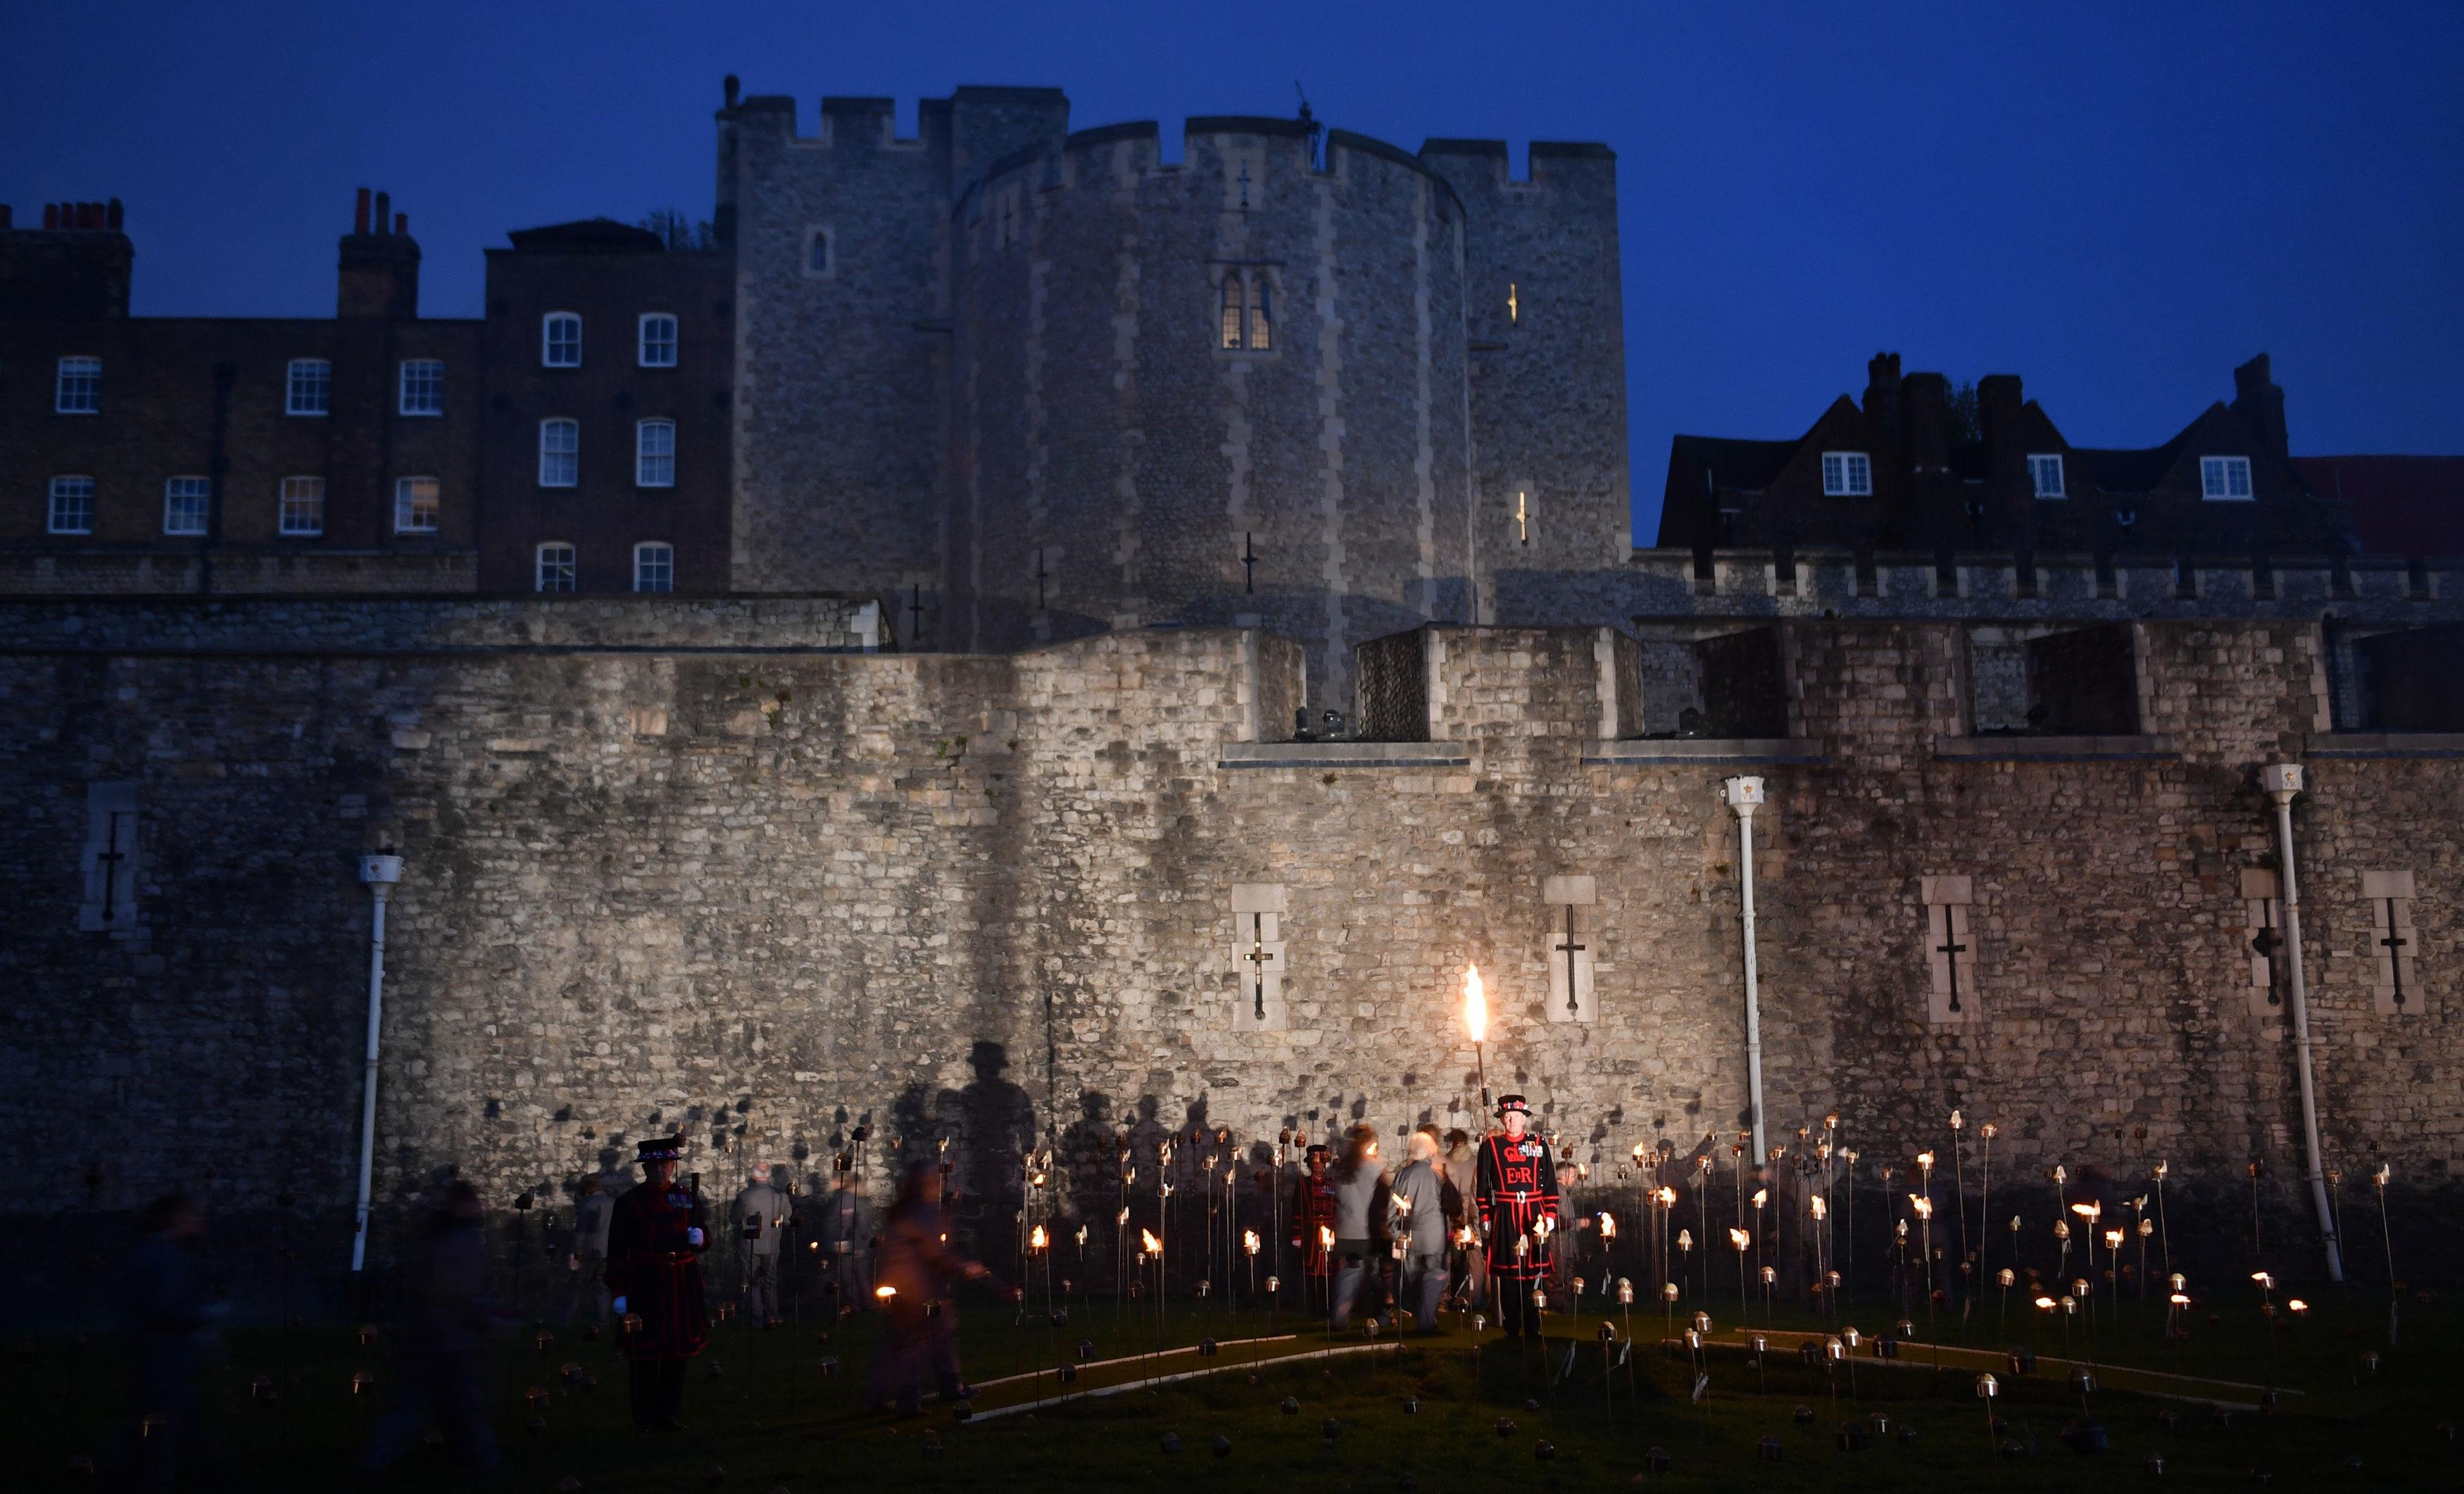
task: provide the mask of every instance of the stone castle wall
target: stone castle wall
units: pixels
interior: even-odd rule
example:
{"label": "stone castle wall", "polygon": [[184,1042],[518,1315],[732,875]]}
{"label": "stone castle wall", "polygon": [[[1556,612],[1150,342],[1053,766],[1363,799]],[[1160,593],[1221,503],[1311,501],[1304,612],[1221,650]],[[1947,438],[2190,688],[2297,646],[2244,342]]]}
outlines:
{"label": "stone castle wall", "polygon": [[[1524,1088],[1569,1142],[1609,1147],[1735,1129],[1744,1105],[1735,821],[1722,806],[1720,744],[1616,739],[1631,652],[1603,629],[1429,628],[1425,743],[1286,742],[1300,646],[1246,629],[1120,631],[998,657],[864,654],[864,612],[811,616],[805,646],[756,650],[720,604],[673,603],[685,648],[583,625],[544,635],[489,621],[477,646],[444,648],[402,628],[348,650],[299,648],[323,624],[275,602],[149,621],[95,602],[74,629],[53,608],[12,611],[0,630],[0,766],[17,802],[0,833],[13,1019],[0,1045],[33,1209],[71,1207],[86,1162],[105,1164],[107,1208],[217,1170],[209,1195],[233,1210],[293,1187],[326,1229],[347,1211],[369,911],[354,858],[383,845],[406,858],[391,917],[379,1197],[398,1207],[451,1164],[499,1199],[629,1154],[630,1138],[680,1127],[706,1176],[778,1158],[811,1173],[858,1117],[916,1149],[946,1133],[973,1170],[1042,1131],[1202,1116],[1242,1135],[1472,1118],[1477,1084],[1456,1008],[1466,961],[1490,979],[1492,1085]],[[2313,774],[2296,812],[2326,1146],[2352,1175],[2383,1155],[2411,1181],[2443,1179],[2464,1151],[2456,953],[2464,926],[2464,765],[2448,738],[2352,757],[2322,734],[2319,629],[2294,621],[2139,623],[2147,739],[2127,752],[1966,737],[1958,629],[1921,620],[1788,621],[1798,759],[1771,761],[1756,840],[1768,1110],[1776,1139],[1831,1110],[1869,1158],[1913,1153],[1954,1105],[2001,1126],[1997,1168],[2170,1157],[2176,1175],[2299,1174],[2291,1044],[2253,999],[2243,874],[2274,864],[2255,764],[2291,755]],[[134,926],[78,931],[89,784],[133,782],[141,814]],[[1972,885],[1968,1020],[1932,1021],[1924,887],[1947,876]],[[2412,874],[2415,1004],[2381,1010],[2365,872]],[[1285,965],[1271,1022],[1256,1022],[1234,889],[1274,888]],[[1593,879],[1575,927],[1589,963],[1589,1020],[1565,1020],[1561,877]]]}

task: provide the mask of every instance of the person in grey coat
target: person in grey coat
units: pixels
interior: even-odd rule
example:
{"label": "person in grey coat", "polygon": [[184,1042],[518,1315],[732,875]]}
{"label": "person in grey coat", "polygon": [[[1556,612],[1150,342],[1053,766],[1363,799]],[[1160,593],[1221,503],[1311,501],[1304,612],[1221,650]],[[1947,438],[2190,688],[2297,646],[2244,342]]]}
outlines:
{"label": "person in grey coat", "polygon": [[567,1256],[568,1278],[563,1321],[569,1328],[588,1304],[592,1327],[604,1326],[610,1314],[609,1296],[603,1282],[613,1202],[597,1175],[581,1181],[576,1199],[573,1250]]}
{"label": "person in grey coat", "polygon": [[790,1193],[779,1184],[793,1185],[785,1168],[778,1166],[759,1175],[735,1198],[734,1217],[739,1242],[747,1319],[765,1331],[780,1323],[778,1282],[782,1234],[794,1216]]}
{"label": "person in grey coat", "polygon": [[1378,1158],[1378,1136],[1374,1128],[1364,1124],[1352,1129],[1347,1155],[1332,1185],[1335,1203],[1335,1253],[1338,1264],[1332,1307],[1332,1328],[1347,1328],[1353,1306],[1366,1285],[1372,1316],[1386,1318],[1380,1255],[1384,1241],[1386,1177]]}
{"label": "person in grey coat", "polygon": [[842,1157],[829,1196],[817,1206],[813,1236],[819,1250],[825,1290],[836,1297],[838,1311],[867,1310],[873,1305],[873,1246],[877,1232],[874,1211],[854,1185],[854,1175]]}
{"label": "person in grey coat", "polygon": [[1393,1234],[1402,1244],[1399,1296],[1414,1310],[1417,1329],[1423,1333],[1438,1333],[1438,1306],[1448,1278],[1448,1221],[1444,1205],[1444,1184],[1439,1168],[1440,1141],[1435,1126],[1422,1126],[1410,1135],[1410,1158],[1392,1184]]}

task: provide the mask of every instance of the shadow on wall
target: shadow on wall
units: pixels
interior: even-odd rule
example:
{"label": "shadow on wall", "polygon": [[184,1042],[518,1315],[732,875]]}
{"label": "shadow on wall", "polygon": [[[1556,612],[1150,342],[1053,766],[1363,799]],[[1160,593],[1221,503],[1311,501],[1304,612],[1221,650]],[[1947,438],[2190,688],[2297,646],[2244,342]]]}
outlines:
{"label": "shadow on wall", "polygon": [[929,1090],[921,1084],[907,1085],[892,1104],[893,1158],[899,1171],[914,1162],[935,1162],[945,1170],[945,1202],[957,1246],[1014,1281],[1020,1254],[1017,1226],[1023,1197],[1023,1164],[1038,1141],[1039,1124],[1032,1100],[1025,1089],[1003,1077],[1011,1063],[1004,1044],[978,1039],[968,1057],[976,1077],[960,1089]]}

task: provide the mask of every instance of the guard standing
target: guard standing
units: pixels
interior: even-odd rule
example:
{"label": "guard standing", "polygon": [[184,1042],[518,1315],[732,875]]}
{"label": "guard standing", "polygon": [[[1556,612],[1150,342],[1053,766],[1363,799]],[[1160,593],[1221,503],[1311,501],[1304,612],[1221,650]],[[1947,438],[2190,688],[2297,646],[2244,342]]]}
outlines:
{"label": "guard standing", "polygon": [[1325,1144],[1309,1145],[1305,1153],[1307,1171],[1298,1181],[1292,1219],[1292,1245],[1299,1251],[1309,1307],[1312,1310],[1326,1309],[1331,1304],[1328,1294],[1333,1259],[1332,1235],[1337,1216],[1332,1181],[1328,1173],[1330,1150]]}
{"label": "guard standing", "polygon": [[1551,1154],[1546,1140],[1528,1132],[1529,1107],[1522,1094],[1502,1096],[1497,1109],[1504,1131],[1486,1136],[1478,1148],[1475,1199],[1486,1243],[1485,1261],[1496,1294],[1501,1326],[1508,1337],[1541,1335],[1541,1322],[1529,1304],[1534,1282],[1548,1271],[1560,1197]]}
{"label": "guard standing", "polygon": [[737,1195],[734,1208],[743,1271],[744,1305],[749,1320],[764,1331],[780,1324],[778,1282],[783,1231],[794,1216],[788,1194],[774,1184],[772,1170],[766,1170]]}
{"label": "guard standing", "polygon": [[820,1207],[815,1238],[822,1255],[822,1270],[826,1290],[836,1297],[839,1311],[862,1310],[871,1302],[873,1244],[876,1232],[872,1208],[855,1188],[850,1157],[841,1153],[835,1160],[831,1194]]}
{"label": "guard standing", "polygon": [[676,1174],[683,1144],[680,1135],[640,1142],[636,1148],[645,1181],[617,1199],[612,1212],[605,1278],[621,1324],[620,1349],[629,1365],[632,1416],[637,1431],[679,1431],[686,1362],[700,1352],[708,1340],[705,1285],[698,1257],[709,1245],[705,1206],[695,1192],[678,1183]]}

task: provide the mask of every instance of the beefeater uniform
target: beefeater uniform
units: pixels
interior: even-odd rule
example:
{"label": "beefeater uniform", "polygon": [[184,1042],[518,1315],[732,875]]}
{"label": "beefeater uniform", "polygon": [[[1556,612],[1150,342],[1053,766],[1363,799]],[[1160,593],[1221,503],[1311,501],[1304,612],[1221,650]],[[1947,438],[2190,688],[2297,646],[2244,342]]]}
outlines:
{"label": "beefeater uniform", "polygon": [[[1529,1131],[1518,1141],[1500,1131],[1485,1137],[1476,1152],[1475,1199],[1485,1242],[1485,1263],[1496,1292],[1501,1327],[1508,1336],[1539,1335],[1540,1320],[1529,1305],[1533,1285],[1548,1270],[1560,1200],[1552,1157],[1545,1139]],[[1511,1110],[1529,1113],[1523,1096],[1509,1095],[1500,1101],[1501,1115]],[[1535,1227],[1542,1219],[1550,1220],[1551,1232],[1544,1234]]]}
{"label": "beefeater uniform", "polygon": [[[707,1342],[706,1293],[699,1257],[711,1242],[705,1204],[680,1177],[660,1188],[646,1182],[616,1199],[610,1221],[605,1279],[610,1294],[624,1300],[618,1347],[630,1367],[632,1418],[643,1431],[675,1427],[680,1418],[686,1362],[700,1352]],[[647,1165],[681,1156],[680,1136],[639,1143],[640,1161]]]}
{"label": "beefeater uniform", "polygon": [[1293,1214],[1293,1239],[1301,1253],[1302,1271],[1310,1307],[1327,1307],[1327,1285],[1333,1266],[1333,1252],[1327,1242],[1336,1224],[1336,1206],[1331,1177],[1314,1173],[1308,1168],[1308,1161],[1328,1156],[1329,1148],[1311,1145],[1305,1153],[1304,1171],[1298,1180]]}

